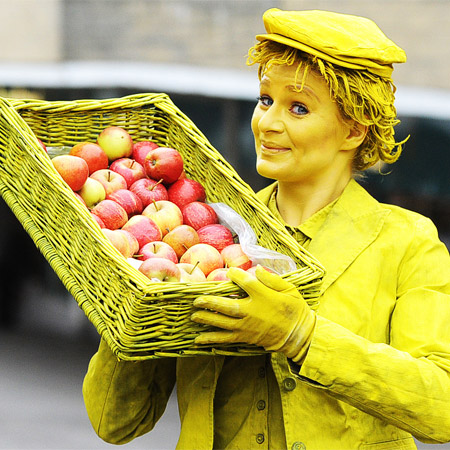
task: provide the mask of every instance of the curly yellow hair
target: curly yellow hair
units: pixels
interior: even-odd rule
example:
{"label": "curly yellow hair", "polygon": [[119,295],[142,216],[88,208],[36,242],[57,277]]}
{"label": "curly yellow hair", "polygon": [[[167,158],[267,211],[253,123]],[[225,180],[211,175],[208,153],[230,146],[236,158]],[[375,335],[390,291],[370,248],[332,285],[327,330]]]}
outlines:
{"label": "curly yellow hair", "polygon": [[395,162],[401,154],[403,145],[407,139],[396,143],[394,136],[394,128],[399,122],[394,104],[394,96],[396,89],[391,79],[382,78],[367,71],[347,69],[291,47],[268,40],[262,40],[248,51],[247,65],[259,64],[258,75],[260,79],[272,64],[281,64],[293,65],[298,63],[296,77],[303,71],[300,87],[304,83],[309,71],[313,71],[320,74],[325,80],[329,87],[331,96],[337,104],[344,118],[351,119],[368,127],[367,135],[355,155],[353,162],[354,171],[362,171],[376,164],[379,160],[390,164]]}

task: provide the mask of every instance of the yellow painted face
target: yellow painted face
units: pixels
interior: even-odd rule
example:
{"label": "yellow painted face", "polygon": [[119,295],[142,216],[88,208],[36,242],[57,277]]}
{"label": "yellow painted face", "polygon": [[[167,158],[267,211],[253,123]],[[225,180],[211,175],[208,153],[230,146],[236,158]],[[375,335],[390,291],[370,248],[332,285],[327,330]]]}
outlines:
{"label": "yellow painted face", "polygon": [[[254,111],[251,124],[255,140],[257,159],[257,171],[262,176],[282,182],[314,184],[319,187],[321,183],[338,182],[341,173],[351,171],[351,160],[353,156],[351,137],[351,125],[342,119],[337,105],[330,96],[329,89],[323,78],[314,72],[309,72],[301,92],[295,84],[297,66],[279,65],[271,65],[261,80],[259,99]],[[297,80],[302,80],[302,72],[297,75]]]}

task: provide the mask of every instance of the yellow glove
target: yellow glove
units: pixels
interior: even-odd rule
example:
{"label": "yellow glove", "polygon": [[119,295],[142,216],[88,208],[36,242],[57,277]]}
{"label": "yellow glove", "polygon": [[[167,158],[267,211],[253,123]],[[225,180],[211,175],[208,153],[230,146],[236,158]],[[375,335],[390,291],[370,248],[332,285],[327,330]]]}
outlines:
{"label": "yellow glove", "polygon": [[309,347],[315,325],[315,314],[309,307],[293,284],[259,266],[256,271],[256,277],[238,268],[230,268],[227,273],[228,277],[250,295],[245,298],[231,298],[215,296],[200,296],[194,302],[194,306],[205,309],[193,312],[192,321],[228,330],[201,333],[194,341],[198,344],[214,344],[247,343],[263,347],[265,350],[281,352],[296,362],[302,362]]}

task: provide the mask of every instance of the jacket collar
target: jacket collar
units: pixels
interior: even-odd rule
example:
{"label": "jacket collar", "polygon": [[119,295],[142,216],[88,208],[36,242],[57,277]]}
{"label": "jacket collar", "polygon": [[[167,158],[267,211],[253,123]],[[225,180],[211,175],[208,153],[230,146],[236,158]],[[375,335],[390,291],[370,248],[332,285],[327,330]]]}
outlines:
{"label": "jacket collar", "polygon": [[[322,284],[322,293],[341,275],[360,253],[374,241],[380,232],[389,210],[385,208],[354,180],[351,180],[341,195],[330,210],[321,227],[315,234],[308,247],[308,251],[324,266],[326,272]],[[275,183],[262,190],[258,196],[266,205],[277,183]]]}

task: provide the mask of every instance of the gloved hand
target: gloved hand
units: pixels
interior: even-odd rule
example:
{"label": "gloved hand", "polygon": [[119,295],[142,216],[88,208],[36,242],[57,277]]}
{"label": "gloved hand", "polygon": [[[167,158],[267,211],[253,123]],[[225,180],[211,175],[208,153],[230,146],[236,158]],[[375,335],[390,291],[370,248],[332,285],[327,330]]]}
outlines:
{"label": "gloved hand", "polygon": [[256,271],[256,277],[238,268],[230,268],[227,273],[228,277],[250,295],[245,298],[231,298],[215,296],[200,296],[193,302],[194,306],[205,309],[193,312],[192,321],[221,328],[228,331],[217,331],[201,333],[194,341],[199,344],[214,344],[247,343],[263,347],[266,351],[275,351],[284,353],[287,357],[298,363],[302,362],[309,347],[315,325],[315,313],[311,310],[294,285],[259,266]]}

